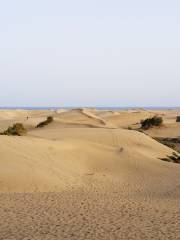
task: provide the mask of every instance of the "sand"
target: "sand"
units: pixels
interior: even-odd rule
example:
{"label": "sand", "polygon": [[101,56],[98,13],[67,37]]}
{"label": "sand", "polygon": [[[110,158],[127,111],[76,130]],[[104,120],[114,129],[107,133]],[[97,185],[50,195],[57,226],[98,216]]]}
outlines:
{"label": "sand", "polygon": [[[89,109],[68,110],[48,111],[0,110],[0,130],[4,130],[10,124],[17,122],[22,122],[28,130],[28,135],[19,137],[7,136],[0,136],[0,239],[39,239],[122,239],[180,239],[180,165],[159,160],[175,151],[156,141],[151,137],[157,136],[180,137],[180,123],[175,122],[177,111],[172,110],[166,111],[146,111],[142,109],[123,111],[116,111]],[[137,127],[141,119],[156,115],[163,115],[164,123],[163,127],[150,129],[144,133],[133,130],[128,130],[128,126]],[[40,129],[34,127],[50,115],[54,116],[54,122]]]}

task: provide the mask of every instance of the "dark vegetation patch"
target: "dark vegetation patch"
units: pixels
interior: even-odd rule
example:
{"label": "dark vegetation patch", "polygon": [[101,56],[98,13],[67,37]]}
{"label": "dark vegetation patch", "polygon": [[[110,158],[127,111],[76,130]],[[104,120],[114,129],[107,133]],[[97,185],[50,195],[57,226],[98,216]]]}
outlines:
{"label": "dark vegetation patch", "polygon": [[153,138],[156,140],[160,143],[169,147],[173,149],[177,148],[176,147],[176,146],[173,142],[169,141],[165,140],[167,139],[159,138]]}
{"label": "dark vegetation patch", "polygon": [[21,136],[26,134],[27,132],[27,131],[23,125],[22,123],[15,123],[12,127],[8,127],[8,129],[3,132],[0,133],[0,135],[16,136]]}
{"label": "dark vegetation patch", "polygon": [[180,116],[177,116],[176,118],[176,122],[180,122]]}
{"label": "dark vegetation patch", "polygon": [[157,139],[169,142],[176,143],[180,143],[180,137],[175,137],[173,138],[155,138]]}
{"label": "dark vegetation patch", "polygon": [[40,122],[37,126],[37,128],[41,128],[53,122],[53,117],[52,116],[48,116],[46,120],[42,122]]}
{"label": "dark vegetation patch", "polygon": [[154,139],[160,143],[167,146],[168,147],[173,148],[171,149],[178,151],[176,152],[180,152],[180,137],[178,138],[164,138],[160,137],[162,138],[155,137]]}
{"label": "dark vegetation patch", "polygon": [[141,127],[143,130],[147,130],[152,127],[155,126],[161,126],[163,122],[163,118],[162,117],[154,116],[155,117],[144,119],[146,120],[141,120]]}
{"label": "dark vegetation patch", "polygon": [[180,165],[180,156],[174,152],[173,151],[172,155],[168,156],[165,158],[160,158],[160,160],[167,161],[168,162],[179,163]]}

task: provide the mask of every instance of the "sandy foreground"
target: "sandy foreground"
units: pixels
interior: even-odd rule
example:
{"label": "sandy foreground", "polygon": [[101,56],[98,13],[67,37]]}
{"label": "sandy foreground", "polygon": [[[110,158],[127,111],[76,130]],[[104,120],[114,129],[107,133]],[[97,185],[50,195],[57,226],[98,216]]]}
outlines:
{"label": "sandy foreground", "polygon": [[[180,164],[166,162],[159,159],[171,155],[174,150],[156,141],[151,137],[180,137],[180,123],[175,123],[176,116],[180,114],[178,110],[149,111],[141,109],[122,111],[116,111],[89,109],[76,109],[74,110],[36,110],[31,111],[21,110],[0,110],[0,131],[4,130],[13,123],[20,122],[28,129],[28,135],[19,137],[7,136],[0,136],[0,240],[43,239],[53,240],[58,239],[97,240],[160,239],[180,239]],[[151,129],[144,133],[137,131],[140,120],[158,114],[164,118],[164,126]],[[35,128],[38,123],[45,120],[47,116],[53,116],[54,121],[41,129]]]}

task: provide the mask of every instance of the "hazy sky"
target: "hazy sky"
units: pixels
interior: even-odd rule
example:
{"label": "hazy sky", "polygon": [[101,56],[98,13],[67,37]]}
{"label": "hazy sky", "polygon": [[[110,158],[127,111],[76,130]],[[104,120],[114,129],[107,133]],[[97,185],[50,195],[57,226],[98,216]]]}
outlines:
{"label": "hazy sky", "polygon": [[32,0],[28,1],[22,0],[6,0],[0,2],[0,106],[131,106],[180,106],[180,0],[92,0],[88,1],[82,0]]}

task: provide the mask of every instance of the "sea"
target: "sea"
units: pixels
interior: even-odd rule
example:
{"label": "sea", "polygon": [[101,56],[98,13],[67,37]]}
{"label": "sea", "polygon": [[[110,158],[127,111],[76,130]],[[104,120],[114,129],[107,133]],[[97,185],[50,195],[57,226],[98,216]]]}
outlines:
{"label": "sea", "polygon": [[39,110],[52,110],[65,109],[69,109],[86,108],[94,108],[98,110],[124,110],[137,109],[154,110],[180,110],[180,106],[175,106],[171,107],[167,106],[127,106],[119,106],[121,107],[115,106],[117,107],[109,106],[102,106],[104,107],[98,106],[62,106],[40,106],[36,107],[26,106],[1,106],[0,109],[3,110]]}

